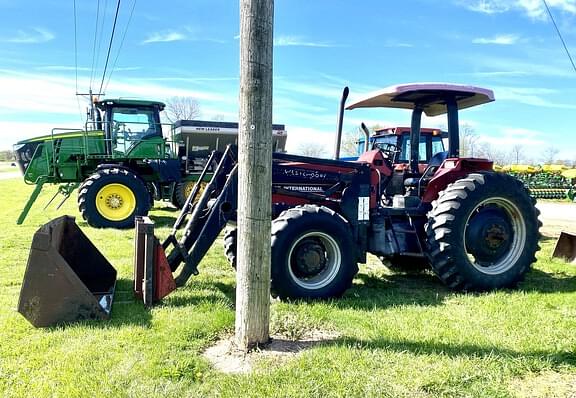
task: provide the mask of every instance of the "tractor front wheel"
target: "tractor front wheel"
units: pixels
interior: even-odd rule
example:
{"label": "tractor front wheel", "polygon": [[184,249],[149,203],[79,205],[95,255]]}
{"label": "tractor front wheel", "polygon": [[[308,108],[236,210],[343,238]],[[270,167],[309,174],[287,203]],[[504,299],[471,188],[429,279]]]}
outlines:
{"label": "tractor front wheel", "polygon": [[148,190],[145,184],[137,175],[126,169],[110,167],[99,170],[86,179],[79,188],[78,203],[80,212],[89,225],[99,228],[130,228],[134,226],[134,216],[146,216],[151,206]]}
{"label": "tractor front wheel", "polygon": [[426,228],[428,239],[428,254],[433,271],[447,285],[452,289],[483,291],[500,288],[513,287],[522,280],[532,263],[536,261],[535,254],[539,249],[538,243],[540,223],[538,219],[539,212],[535,206],[535,201],[520,181],[508,175],[492,172],[471,174],[451,184],[441,193],[433,205]]}
{"label": "tractor front wheel", "polygon": [[272,222],[271,265],[271,286],[272,294],[284,299],[339,297],[349,288],[358,269],[354,253],[354,245],[349,226],[341,216],[328,208],[312,205],[306,205],[288,209]]}

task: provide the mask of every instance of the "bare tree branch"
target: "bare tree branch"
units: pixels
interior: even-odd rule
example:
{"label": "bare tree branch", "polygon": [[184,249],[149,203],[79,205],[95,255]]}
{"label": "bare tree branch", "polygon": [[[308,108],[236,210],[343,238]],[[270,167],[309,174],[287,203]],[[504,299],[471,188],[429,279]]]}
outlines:
{"label": "bare tree branch", "polygon": [[169,123],[174,123],[178,120],[192,120],[197,118],[200,114],[200,108],[198,102],[194,98],[190,97],[182,97],[174,96],[166,100],[165,114],[166,118],[171,122]]}
{"label": "bare tree branch", "polygon": [[545,164],[553,164],[556,156],[559,152],[559,149],[555,147],[551,146],[546,148],[543,152],[543,158],[542,158]]}

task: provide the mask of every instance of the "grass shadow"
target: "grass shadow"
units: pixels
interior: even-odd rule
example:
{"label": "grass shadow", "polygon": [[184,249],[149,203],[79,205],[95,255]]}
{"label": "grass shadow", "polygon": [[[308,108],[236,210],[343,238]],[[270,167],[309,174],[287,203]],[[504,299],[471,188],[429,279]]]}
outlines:
{"label": "grass shadow", "polygon": [[200,305],[221,303],[224,301],[229,303],[232,308],[235,302],[235,289],[233,285],[219,282],[199,282],[194,284],[194,289],[179,288],[184,290],[179,294],[177,294],[168,296],[162,300],[162,305],[168,307],[183,307]]}
{"label": "grass shadow", "polygon": [[180,212],[180,209],[176,208],[176,207],[165,204],[162,206],[153,206],[154,210],[158,210],[172,213],[179,212]]}
{"label": "grass shadow", "polygon": [[116,288],[113,301],[110,320],[96,323],[97,327],[119,327],[127,325],[147,326],[150,325],[152,318],[151,310],[144,305],[143,301],[135,296],[133,290],[133,280],[129,279],[118,279],[116,283]]}
{"label": "grass shadow", "polygon": [[172,227],[177,219],[174,217],[153,215],[149,217],[154,221],[155,227],[159,228],[164,227]]}
{"label": "grass shadow", "polygon": [[550,274],[537,269],[532,269],[526,276],[525,281],[519,286],[518,290],[525,292],[554,293],[570,293],[576,291],[576,276],[571,276],[559,274],[560,273]]}
{"label": "grass shadow", "polygon": [[341,299],[334,300],[333,304],[336,308],[345,309],[371,310],[375,308],[384,308],[402,305],[409,305],[432,306],[442,305],[446,297],[460,294],[447,289],[433,274],[425,272],[420,274],[407,274],[397,273],[390,275],[378,275],[359,273],[356,277],[352,286]]}
{"label": "grass shadow", "polygon": [[333,342],[327,342],[328,346],[332,344],[344,347],[356,347],[367,350],[380,349],[390,350],[401,353],[408,352],[418,355],[444,355],[455,359],[464,357],[477,358],[492,358],[495,356],[501,357],[506,360],[514,359],[512,360],[522,361],[533,360],[544,363],[548,366],[552,364],[557,366],[560,365],[576,366],[576,353],[563,351],[551,351],[541,350],[525,351],[525,352],[491,346],[491,347],[472,344],[455,344],[427,341],[388,340],[384,338],[378,338],[370,340],[358,339],[354,337],[344,336]]}
{"label": "grass shadow", "polygon": [[150,309],[144,306],[143,302],[134,296],[132,289],[132,280],[120,279],[116,282],[116,287],[112,303],[112,307],[109,319],[99,320],[91,320],[81,319],[74,321],[60,323],[46,328],[48,330],[55,330],[72,327],[76,327],[84,325],[93,328],[119,328],[127,325],[138,326],[148,326],[151,324],[152,316]]}

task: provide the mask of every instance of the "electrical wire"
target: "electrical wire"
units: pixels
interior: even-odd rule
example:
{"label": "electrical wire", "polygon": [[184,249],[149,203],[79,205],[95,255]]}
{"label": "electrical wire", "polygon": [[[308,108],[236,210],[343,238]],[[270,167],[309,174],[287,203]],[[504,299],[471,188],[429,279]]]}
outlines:
{"label": "electrical wire", "polygon": [[573,59],[572,58],[568,48],[560,31],[557,25],[549,7],[546,0],[542,0],[543,3],[552,22],[558,36],[562,44],[567,55],[574,70],[576,73],[576,65]]}
{"label": "electrical wire", "polygon": [[107,69],[110,54],[113,42],[115,31],[118,15],[120,7],[120,0],[118,0],[117,3],[116,11],[114,20],[109,44],[106,59],[102,77],[99,92],[98,90],[99,95],[102,91],[103,86]]}
{"label": "electrical wire", "polygon": [[113,73],[115,69],[119,56],[121,52],[126,35],[131,22],[136,3],[136,0],[134,0],[132,6],[128,20],[121,39],[118,50],[111,69],[103,92],[106,92]]}
{"label": "electrical wire", "polygon": [[89,88],[92,89],[92,86],[95,69],[96,46],[97,40],[98,26],[100,11],[100,0],[98,0],[97,3],[97,7],[96,20],[94,36],[93,45],[92,63],[90,81]]}
{"label": "electrical wire", "polygon": [[76,0],[73,0],[73,9],[74,31],[74,50],[75,72],[75,89],[77,104],[81,122],[83,122],[83,115],[78,94],[78,59],[77,36],[77,19],[76,4]]}
{"label": "electrical wire", "polygon": [[108,4],[108,0],[104,0],[104,4],[102,8],[101,15],[101,20],[100,24],[98,41],[96,53],[95,72],[93,73],[97,74],[101,53],[102,55],[102,44],[104,41],[104,37],[107,12]]}
{"label": "electrical wire", "polygon": [[73,0],[74,32],[74,47],[75,75],[75,90],[77,94],[78,92],[78,59],[77,38],[77,25],[76,4],[76,0]]}

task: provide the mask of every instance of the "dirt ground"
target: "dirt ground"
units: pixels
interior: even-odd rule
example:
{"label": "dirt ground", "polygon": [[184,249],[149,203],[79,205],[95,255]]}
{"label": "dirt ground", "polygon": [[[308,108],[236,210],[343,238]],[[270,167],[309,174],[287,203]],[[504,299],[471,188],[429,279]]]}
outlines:
{"label": "dirt ground", "polygon": [[540,219],[543,224],[541,231],[542,234],[548,237],[557,238],[561,231],[571,232],[576,234],[576,203],[562,202],[547,202],[544,201],[538,202],[537,206],[541,213]]}

